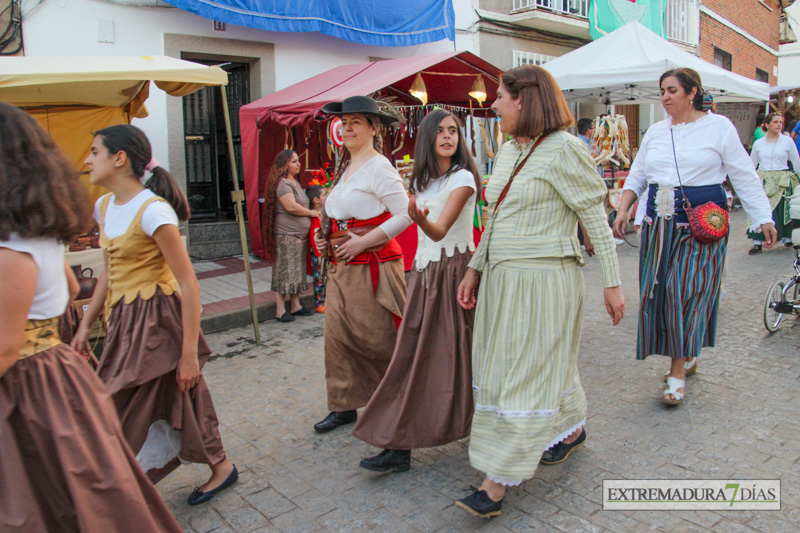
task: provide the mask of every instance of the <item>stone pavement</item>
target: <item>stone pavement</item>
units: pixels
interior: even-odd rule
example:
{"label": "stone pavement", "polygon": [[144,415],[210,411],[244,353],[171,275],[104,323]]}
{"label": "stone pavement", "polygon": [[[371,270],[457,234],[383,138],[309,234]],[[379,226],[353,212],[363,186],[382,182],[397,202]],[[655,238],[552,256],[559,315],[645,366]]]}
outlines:
{"label": "stone pavement", "polygon": [[[659,402],[660,383],[668,361],[657,356],[640,363],[635,360],[637,296],[637,249],[625,244],[618,247],[627,303],[626,319],[613,329],[603,307],[600,271],[595,259],[584,269],[587,290],[580,367],[589,405],[586,444],[561,465],[539,468],[533,479],[508,491],[502,515],[487,522],[468,515],[453,505],[469,485],[478,485],[483,477],[469,466],[466,440],[442,447],[414,451],[410,473],[377,475],[358,468],[358,460],[377,451],[352,436],[347,426],[325,435],[315,435],[311,425],[326,415],[323,352],[323,316],[317,315],[281,325],[273,321],[261,325],[263,346],[255,347],[251,329],[245,327],[207,336],[216,354],[204,369],[220,417],[225,448],[242,473],[238,484],[202,507],[191,508],[184,502],[192,488],[207,479],[207,468],[196,465],[183,466],[157,486],[186,531],[208,532],[405,531],[725,531],[797,532],[800,521],[800,441],[797,437],[800,405],[800,320],[789,316],[776,334],[768,335],[762,323],[763,297],[771,280],[791,272],[794,251],[782,247],[753,257],[745,254],[750,245],[744,236],[746,217],[739,210],[732,215],[732,231],[716,348],[704,350],[697,376],[688,379],[686,401],[675,409]],[[773,512],[729,511],[614,512],[601,510],[602,480],[646,478],[711,479],[781,479],[782,510]]]}
{"label": "stone pavement", "polygon": [[[248,292],[244,262],[241,256],[220,259],[192,262],[198,280],[202,309],[202,327],[207,334],[226,330],[234,327],[248,325],[252,329],[252,314]],[[275,316],[275,296],[271,289],[271,268],[266,261],[251,257],[250,261],[252,284],[259,321],[270,320]],[[309,290],[301,295],[301,302],[305,307],[314,308],[314,296],[309,284]]]}

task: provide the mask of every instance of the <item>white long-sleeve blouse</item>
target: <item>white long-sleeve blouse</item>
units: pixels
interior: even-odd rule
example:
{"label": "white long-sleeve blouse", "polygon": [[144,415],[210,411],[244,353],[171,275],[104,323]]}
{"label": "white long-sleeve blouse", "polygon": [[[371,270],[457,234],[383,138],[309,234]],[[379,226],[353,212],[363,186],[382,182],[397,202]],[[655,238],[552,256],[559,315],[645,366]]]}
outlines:
{"label": "white long-sleeve blouse", "polygon": [[800,172],[800,157],[794,141],[788,135],[780,135],[776,142],[769,142],[766,137],[757,140],[753,145],[751,152],[751,157],[754,167],[764,171],[783,170],[790,169],[786,161],[792,161],[793,171]]}
{"label": "white long-sleeve blouse", "polygon": [[756,232],[761,224],[772,223],[771,208],[760,179],[739,139],[736,129],[728,118],[708,112],[706,115],[691,123],[673,125],[671,117],[653,125],[645,135],[624,186],[624,190],[631,190],[639,197],[652,182],[661,187],[680,187],[676,162],[680,173],[680,180],[684,186],[702,186],[722,184],[729,175],[734,188],[753,224],[752,229]]}
{"label": "white long-sleeve blouse", "polygon": [[412,223],[408,213],[408,199],[399,174],[385,156],[375,155],[354,173],[338,183],[330,192],[325,201],[325,209],[328,216],[338,220],[346,220],[351,219],[366,220],[379,216],[388,210],[393,217],[378,226],[391,238],[396,237]]}

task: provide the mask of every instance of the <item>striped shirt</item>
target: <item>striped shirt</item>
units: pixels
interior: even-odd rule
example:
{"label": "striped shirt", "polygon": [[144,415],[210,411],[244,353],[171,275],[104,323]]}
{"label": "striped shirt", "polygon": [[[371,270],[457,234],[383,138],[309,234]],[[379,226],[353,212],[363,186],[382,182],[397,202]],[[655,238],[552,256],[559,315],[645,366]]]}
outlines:
{"label": "striped shirt", "polygon": [[[603,202],[607,194],[607,188],[596,172],[594,163],[580,140],[564,131],[558,131],[549,135],[534,152],[514,180],[501,206],[491,219],[469,266],[479,272],[493,267],[502,261],[535,258],[576,258],[582,266],[585,262],[577,236],[577,220],[581,219],[590,236],[603,273],[604,287],[620,286],[620,275],[612,233],[607,221]],[[486,190],[486,199],[492,212],[501,192],[516,167],[529,151],[535,139],[523,145],[513,140],[504,144],[496,156],[494,170]]]}

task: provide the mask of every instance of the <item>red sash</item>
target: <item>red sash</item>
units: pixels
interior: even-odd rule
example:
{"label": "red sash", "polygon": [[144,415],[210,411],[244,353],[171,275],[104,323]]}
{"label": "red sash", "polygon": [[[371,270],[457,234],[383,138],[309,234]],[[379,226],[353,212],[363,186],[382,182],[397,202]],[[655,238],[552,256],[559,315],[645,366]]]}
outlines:
{"label": "red sash", "polygon": [[[403,258],[402,250],[396,239],[392,238],[382,249],[376,252],[365,252],[357,256],[352,260],[345,263],[348,265],[358,265],[369,264],[371,280],[374,294],[377,290],[380,274],[378,265],[379,263]],[[378,226],[393,216],[388,211],[376,217],[367,220],[351,219],[347,221],[347,229],[362,226]],[[401,318],[393,315],[396,327],[399,327]],[[336,220],[332,220],[332,227],[338,228],[339,226]],[[330,261],[336,263],[335,258],[331,258]]]}

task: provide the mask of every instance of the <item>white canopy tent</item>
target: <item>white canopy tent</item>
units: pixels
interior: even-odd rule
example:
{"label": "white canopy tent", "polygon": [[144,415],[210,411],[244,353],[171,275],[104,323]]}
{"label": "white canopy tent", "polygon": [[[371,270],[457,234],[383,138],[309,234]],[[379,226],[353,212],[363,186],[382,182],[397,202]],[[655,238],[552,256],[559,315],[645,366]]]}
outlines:
{"label": "white canopy tent", "polygon": [[543,65],[555,78],[569,102],[613,104],[643,104],[660,103],[658,80],[662,73],[673,68],[687,67],[696,70],[702,79],[703,87],[713,95],[716,102],[765,102],[769,100],[770,88],[768,84],[750,79],[715,66],[671,44],[638,22],[631,22],[601,38]]}

